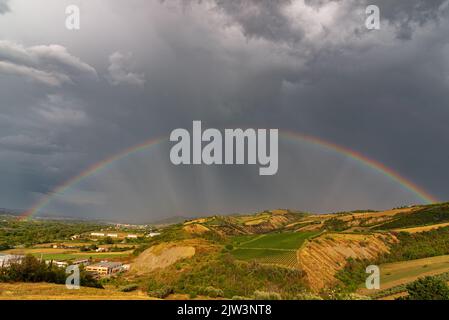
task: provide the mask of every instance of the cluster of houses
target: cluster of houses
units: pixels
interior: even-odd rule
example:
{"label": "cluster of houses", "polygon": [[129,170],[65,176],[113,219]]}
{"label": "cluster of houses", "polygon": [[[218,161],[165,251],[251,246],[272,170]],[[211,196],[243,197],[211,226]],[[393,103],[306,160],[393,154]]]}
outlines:
{"label": "cluster of houses", "polygon": [[160,235],[162,233],[156,232],[151,232],[145,236],[150,237],[152,237]]}
{"label": "cluster of houses", "polygon": [[[92,232],[88,235],[92,238],[97,238],[108,237],[118,239],[126,239],[124,238],[132,239],[136,239],[143,236],[148,237],[152,237],[160,235],[160,233],[151,231],[149,233],[145,234],[135,234],[120,232],[119,233],[115,232]],[[75,240],[83,238],[82,237],[82,235],[77,234],[70,237],[71,240]]]}
{"label": "cluster of houses", "polygon": [[21,262],[24,257],[23,255],[4,254],[0,254],[0,268],[6,268],[10,266],[11,264],[16,263],[21,263]]}
{"label": "cluster of houses", "polygon": [[[71,265],[84,266],[85,270],[91,273],[97,277],[104,277],[113,275],[119,272],[125,271],[129,270],[130,266],[129,264],[124,264],[120,262],[116,262],[102,261],[97,263],[91,264],[90,260],[86,259],[80,259],[72,262]],[[8,268],[11,264],[16,263],[21,263],[25,256],[23,255],[0,254],[0,268]],[[65,268],[70,264],[66,261],[46,260],[45,262],[48,264],[52,264],[58,267]]]}
{"label": "cluster of houses", "polygon": [[[115,233],[95,232],[91,232],[90,235],[92,237],[104,237],[117,238],[121,238],[136,239],[140,236],[144,236],[142,235],[136,234],[123,234]],[[158,232],[149,232],[149,233],[145,235],[147,237],[152,237],[160,235],[160,233]]]}
{"label": "cluster of houses", "polygon": [[[109,233],[97,232],[93,232],[89,234],[91,235],[89,236],[94,237],[106,237],[115,238],[119,238],[119,234],[117,233]],[[138,235],[136,234],[128,234],[122,237],[132,239],[137,239],[138,237]]]}
{"label": "cluster of houses", "polygon": [[120,262],[112,262],[104,261],[98,263],[87,266],[86,266],[85,270],[90,272],[99,276],[109,276],[117,273],[122,271],[126,271],[129,270],[129,265],[125,265]]}
{"label": "cluster of houses", "polygon": [[[129,270],[130,266],[129,264],[124,264],[120,262],[116,262],[102,261],[98,263],[91,264],[91,262],[87,259],[79,259],[81,260],[76,260],[71,263],[71,265],[79,265],[77,266],[83,265],[86,271],[87,271],[98,277],[110,276],[119,272]],[[65,261],[57,261],[54,260],[50,261],[46,261],[46,263],[50,263],[50,262],[59,267],[67,267],[69,264]]]}
{"label": "cluster of houses", "polygon": [[118,228],[122,228],[135,229],[144,229],[148,228],[148,225],[140,225],[126,224],[118,223],[114,225],[116,226],[114,227]]}
{"label": "cluster of houses", "polygon": [[[68,262],[64,261],[52,260],[45,260],[46,264],[50,264],[50,263],[59,267],[66,267],[69,265]],[[90,261],[87,259],[80,259],[72,262],[71,265],[78,265],[78,266],[82,265],[86,266],[90,264]]]}

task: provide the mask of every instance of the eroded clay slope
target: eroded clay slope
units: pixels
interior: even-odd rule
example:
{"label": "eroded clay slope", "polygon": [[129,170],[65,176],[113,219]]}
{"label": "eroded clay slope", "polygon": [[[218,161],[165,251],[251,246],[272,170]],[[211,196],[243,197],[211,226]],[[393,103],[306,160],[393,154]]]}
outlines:
{"label": "eroded clay slope", "polygon": [[131,265],[130,273],[135,275],[144,274],[152,271],[158,268],[164,268],[174,263],[179,260],[186,258],[192,257],[196,251],[194,246],[185,246],[179,245],[172,243],[167,244],[163,244],[155,245],[141,253]]}
{"label": "eroded clay slope", "polygon": [[388,252],[390,244],[397,240],[390,235],[380,234],[365,235],[359,234],[324,234],[319,237],[309,241],[302,249],[298,251],[298,259],[300,267],[306,274],[306,278],[312,290],[317,292],[321,289],[339,283],[335,278],[336,272],[344,267],[349,257],[363,259],[374,259],[382,253]]}

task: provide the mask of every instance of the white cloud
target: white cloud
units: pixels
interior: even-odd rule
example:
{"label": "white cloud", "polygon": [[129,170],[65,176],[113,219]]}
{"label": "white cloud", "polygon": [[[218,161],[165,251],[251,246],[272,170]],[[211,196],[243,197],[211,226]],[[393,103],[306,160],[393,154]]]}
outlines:
{"label": "white cloud", "polygon": [[0,41],[0,74],[2,73],[24,77],[30,80],[51,86],[60,86],[65,83],[74,83],[73,79],[77,76],[83,75],[97,78],[97,73],[95,69],[77,57],[70,54],[65,47],[58,45],[43,45],[28,47],[24,47],[23,45],[9,41]]}
{"label": "white cloud", "polygon": [[22,76],[28,79],[52,86],[59,86],[65,83],[70,83],[71,79],[66,75],[56,72],[49,72],[26,66],[4,61],[0,61],[0,73],[12,75]]}
{"label": "white cloud", "polygon": [[58,45],[40,45],[36,46],[30,47],[28,51],[42,62],[46,62],[50,64],[54,64],[58,63],[83,73],[90,74],[96,77],[97,73],[95,69],[91,66],[84,62],[80,59],[70,54],[65,47]]}
{"label": "white cloud", "polygon": [[136,86],[143,87],[145,83],[145,77],[143,73],[136,73],[131,71],[131,61],[132,55],[129,53],[125,55],[119,52],[115,52],[109,56],[109,60],[110,64],[108,68],[108,72],[107,79],[113,86],[117,85],[124,84]]}

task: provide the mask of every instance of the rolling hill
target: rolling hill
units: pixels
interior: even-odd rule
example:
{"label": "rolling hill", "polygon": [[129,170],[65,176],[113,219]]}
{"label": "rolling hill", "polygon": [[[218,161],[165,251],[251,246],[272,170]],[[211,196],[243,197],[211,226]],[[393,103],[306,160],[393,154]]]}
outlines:
{"label": "rolling hill", "polygon": [[[446,265],[449,252],[449,203],[414,206],[375,212],[371,210],[322,214],[314,214],[284,209],[268,210],[252,214],[217,215],[206,217],[177,220],[159,227],[160,236],[141,238],[133,252],[125,252],[120,259],[130,264],[130,271],[107,281],[109,289],[131,286],[153,298],[194,298],[198,296],[214,298],[262,298],[266,297],[288,299],[369,298],[383,298],[404,293],[405,285],[423,275],[445,275],[449,270]],[[377,264],[381,267],[382,286],[380,290],[371,291],[363,289],[366,265]],[[32,233],[37,227],[34,222],[18,224],[13,221],[0,226],[0,238],[6,242],[16,227],[21,233],[29,229]],[[36,256],[56,249],[49,249],[42,243],[26,249]],[[40,221],[38,227],[50,231],[54,223]],[[83,230],[83,225],[64,225],[67,230]],[[69,246],[73,241],[67,239],[68,233],[63,233],[64,243]],[[120,292],[117,288],[113,297],[120,297]],[[0,292],[7,286],[0,283]],[[71,255],[78,254],[75,249],[71,249]],[[27,236],[28,245],[32,245],[32,240]],[[363,296],[354,296],[354,290]],[[14,253],[18,249],[8,249]],[[99,294],[100,300],[105,295]]]}

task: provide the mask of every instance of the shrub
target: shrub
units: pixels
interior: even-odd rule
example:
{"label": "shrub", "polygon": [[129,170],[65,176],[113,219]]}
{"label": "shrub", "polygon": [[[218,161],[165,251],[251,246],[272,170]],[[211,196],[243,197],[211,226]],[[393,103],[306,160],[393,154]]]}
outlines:
{"label": "shrub", "polygon": [[275,292],[262,291],[256,290],[254,293],[254,299],[257,300],[281,300],[281,296],[279,293]]}
{"label": "shrub", "polygon": [[163,286],[162,288],[148,291],[148,295],[152,297],[163,299],[174,292],[174,291],[173,287],[169,286]]}
{"label": "shrub", "polygon": [[297,300],[323,300],[323,298],[317,295],[315,295],[311,293],[305,292],[306,293],[301,293],[295,296],[294,299]]}
{"label": "shrub", "polygon": [[11,249],[12,247],[5,243],[0,243],[0,251],[5,250]]}
{"label": "shrub", "polygon": [[242,296],[236,296],[238,295],[234,296],[233,295],[232,300],[250,300],[250,298]]}
{"label": "shrub", "polygon": [[190,293],[189,294],[189,299],[195,299],[197,297],[197,293],[196,292],[192,292]]}
{"label": "shrub", "polygon": [[[28,255],[19,262],[13,263],[7,268],[0,268],[0,282],[44,282],[61,284],[65,284],[67,276],[64,268],[55,267],[51,262],[48,266],[44,261],[40,261],[31,255]],[[103,288],[101,284],[89,273],[85,272],[83,268],[80,268],[80,284],[83,286],[99,288]]]}
{"label": "shrub", "polygon": [[341,281],[345,291],[355,291],[361,283],[362,284],[365,280],[367,275],[365,271],[367,266],[370,264],[368,260],[362,260],[358,259],[348,258],[345,267],[337,272],[335,276],[337,279]]}
{"label": "shrub", "polygon": [[119,289],[122,292],[128,292],[135,291],[138,287],[138,285],[136,284],[132,284],[124,286]]}
{"label": "shrub", "polygon": [[199,294],[215,298],[220,297],[224,297],[224,293],[223,290],[210,286],[203,288],[199,288],[198,291]]}
{"label": "shrub", "polygon": [[446,282],[441,279],[435,277],[427,276],[428,277],[421,278],[410,284],[406,286],[407,291],[409,296],[404,299],[411,300],[449,300],[449,287]]}
{"label": "shrub", "polygon": [[132,255],[134,256],[138,256],[143,252],[151,246],[147,244],[143,244],[145,245],[141,245],[133,250]]}

